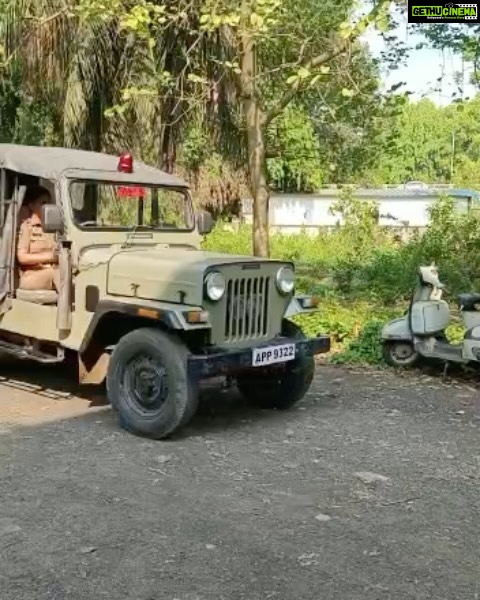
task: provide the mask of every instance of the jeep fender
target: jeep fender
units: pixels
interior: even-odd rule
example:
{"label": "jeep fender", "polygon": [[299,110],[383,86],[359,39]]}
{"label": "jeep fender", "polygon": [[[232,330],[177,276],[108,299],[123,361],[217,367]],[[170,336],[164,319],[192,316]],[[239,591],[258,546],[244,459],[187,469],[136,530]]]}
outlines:
{"label": "jeep fender", "polygon": [[186,332],[199,331],[206,331],[211,328],[210,322],[198,323],[190,323],[187,319],[187,313],[193,312],[198,313],[204,312],[201,307],[197,307],[186,305],[144,301],[137,303],[110,300],[101,302],[97,305],[94,315],[85,334],[78,352],[78,372],[80,384],[101,384],[105,379],[111,352],[120,338],[136,328],[157,326],[165,330]]}
{"label": "jeep fender", "polygon": [[184,331],[193,331],[211,329],[210,321],[199,323],[192,323],[187,320],[187,314],[192,312],[199,313],[204,311],[201,307],[179,304],[145,301],[136,302],[114,301],[109,300],[99,302],[82,341],[79,351],[80,355],[86,351],[102,323],[113,320],[117,317],[121,321],[122,317],[133,321],[138,320],[139,324],[143,321],[145,325],[151,326],[157,324],[169,330]]}

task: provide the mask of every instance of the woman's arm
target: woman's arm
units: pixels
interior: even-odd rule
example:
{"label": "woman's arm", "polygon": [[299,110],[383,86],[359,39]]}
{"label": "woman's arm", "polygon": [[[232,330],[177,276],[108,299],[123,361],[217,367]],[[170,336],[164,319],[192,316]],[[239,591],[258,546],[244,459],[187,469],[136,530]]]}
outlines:
{"label": "woman's arm", "polygon": [[54,263],[54,253],[51,251],[36,253],[30,253],[30,227],[29,223],[24,222],[21,226],[18,238],[17,249],[17,259],[21,266],[33,266],[50,263]]}

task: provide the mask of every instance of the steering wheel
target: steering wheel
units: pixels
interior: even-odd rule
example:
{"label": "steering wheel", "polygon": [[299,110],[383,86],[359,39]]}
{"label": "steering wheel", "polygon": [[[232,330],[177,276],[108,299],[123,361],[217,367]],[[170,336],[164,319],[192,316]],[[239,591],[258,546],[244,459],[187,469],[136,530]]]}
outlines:
{"label": "steering wheel", "polygon": [[79,223],[80,227],[98,226],[98,222],[93,220],[88,220],[90,221],[86,221]]}

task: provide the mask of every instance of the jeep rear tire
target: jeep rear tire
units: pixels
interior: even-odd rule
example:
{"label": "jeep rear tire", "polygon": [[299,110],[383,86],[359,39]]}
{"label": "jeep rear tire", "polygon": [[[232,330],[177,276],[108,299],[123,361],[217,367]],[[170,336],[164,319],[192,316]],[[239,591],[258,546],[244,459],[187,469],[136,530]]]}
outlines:
{"label": "jeep rear tire", "polygon": [[192,418],[198,406],[198,388],[189,382],[187,371],[188,350],[177,338],[156,329],[146,328],[136,330],[122,337],[112,352],[107,374],[107,395],[114,411],[118,414],[122,427],[134,434],[155,439],[166,438]]}
{"label": "jeep rear tire", "polygon": [[[248,402],[260,408],[283,410],[288,409],[305,396],[309,389],[313,380],[315,368],[314,356],[303,356],[278,367],[273,366],[260,369],[251,369],[237,377],[237,387]],[[285,320],[282,329],[282,335],[294,340],[306,339],[300,328],[292,322]]]}

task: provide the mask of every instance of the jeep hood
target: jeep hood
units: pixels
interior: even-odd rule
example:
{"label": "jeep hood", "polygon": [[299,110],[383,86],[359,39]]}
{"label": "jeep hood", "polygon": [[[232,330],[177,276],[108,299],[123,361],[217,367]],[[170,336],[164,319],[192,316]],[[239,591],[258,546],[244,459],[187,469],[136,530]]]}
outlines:
{"label": "jeep hood", "polygon": [[160,300],[197,306],[203,303],[203,283],[204,273],[207,268],[215,266],[251,263],[265,263],[265,259],[201,251],[192,248],[174,247],[155,247],[151,248],[133,247],[124,249],[117,247],[92,248],[83,253],[79,264],[80,270],[101,264],[106,265],[107,280],[106,285],[107,294],[112,296],[135,297],[151,300]]}

